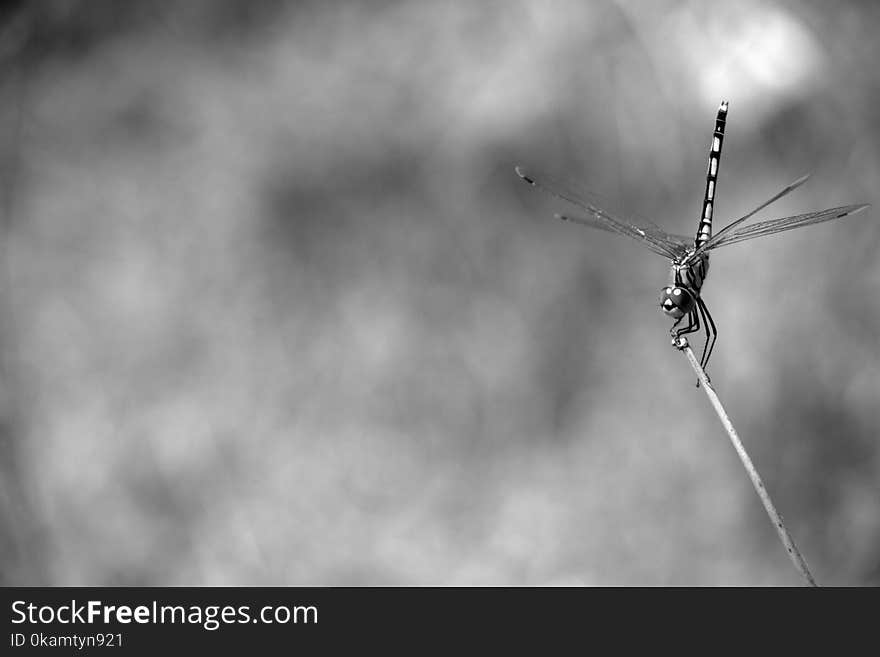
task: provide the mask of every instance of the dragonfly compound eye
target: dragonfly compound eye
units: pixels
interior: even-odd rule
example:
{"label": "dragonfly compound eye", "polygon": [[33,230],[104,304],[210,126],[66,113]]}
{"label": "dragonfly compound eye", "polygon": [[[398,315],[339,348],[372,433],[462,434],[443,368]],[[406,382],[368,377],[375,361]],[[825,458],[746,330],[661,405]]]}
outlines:
{"label": "dragonfly compound eye", "polygon": [[664,313],[676,319],[678,319],[689,313],[694,308],[694,297],[686,288],[667,286],[661,290],[660,299],[661,308]]}

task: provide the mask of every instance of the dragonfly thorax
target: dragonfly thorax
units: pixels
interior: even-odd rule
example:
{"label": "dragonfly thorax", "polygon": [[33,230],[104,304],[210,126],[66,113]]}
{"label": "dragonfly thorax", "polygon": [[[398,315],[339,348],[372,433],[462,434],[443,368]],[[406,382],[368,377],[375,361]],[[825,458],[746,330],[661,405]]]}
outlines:
{"label": "dragonfly thorax", "polygon": [[679,286],[687,288],[696,295],[699,295],[701,289],[708,274],[709,264],[709,257],[708,253],[703,253],[694,258],[693,251],[688,251],[679,259],[673,262],[670,273],[670,286]]}

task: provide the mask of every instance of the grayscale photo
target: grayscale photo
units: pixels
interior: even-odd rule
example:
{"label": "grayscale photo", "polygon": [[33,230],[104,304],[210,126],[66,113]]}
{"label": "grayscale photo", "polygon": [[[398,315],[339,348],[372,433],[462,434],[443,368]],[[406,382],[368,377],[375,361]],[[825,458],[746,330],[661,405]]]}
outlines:
{"label": "grayscale photo", "polygon": [[880,4],[870,2],[641,0],[373,2],[23,0],[0,4],[0,580],[5,587],[615,587],[877,587],[880,579]]}

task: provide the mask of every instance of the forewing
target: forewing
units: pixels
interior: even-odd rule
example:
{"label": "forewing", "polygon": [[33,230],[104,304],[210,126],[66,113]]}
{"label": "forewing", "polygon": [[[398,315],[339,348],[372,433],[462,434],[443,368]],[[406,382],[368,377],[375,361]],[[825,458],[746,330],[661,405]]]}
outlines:
{"label": "forewing", "polygon": [[766,201],[761,204],[745,215],[732,222],[717,232],[698,248],[691,256],[691,260],[695,260],[703,253],[710,250],[723,243],[726,237],[734,233],[739,225],[763,209],[796,189],[802,185],[809,179],[809,175],[805,175],[788,185]]}
{"label": "forewing", "polygon": [[867,208],[870,204],[857,204],[833,208],[759,222],[738,228],[723,236],[709,248],[713,249],[756,238],[770,235],[835,219],[843,218],[857,213]]}
{"label": "forewing", "polygon": [[667,233],[651,222],[646,220],[637,222],[621,218],[600,207],[595,201],[592,195],[582,190],[575,190],[571,184],[543,174],[538,174],[520,167],[516,167],[516,173],[527,183],[580,209],[585,215],[565,214],[556,214],[557,218],[629,237],[638,241],[653,252],[670,259],[675,259],[686,251],[688,244],[684,238]]}

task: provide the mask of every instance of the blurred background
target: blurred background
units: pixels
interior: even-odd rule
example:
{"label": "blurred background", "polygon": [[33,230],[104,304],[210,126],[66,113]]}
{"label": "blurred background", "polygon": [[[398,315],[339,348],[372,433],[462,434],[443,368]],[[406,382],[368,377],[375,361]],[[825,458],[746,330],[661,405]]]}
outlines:
{"label": "blurred background", "polygon": [[703,294],[720,330],[709,374],[818,582],[831,585],[880,585],[880,355],[880,273],[878,212],[880,6],[872,2],[389,2],[385,3],[42,1],[3,4],[0,37],[2,240],[0,279],[0,555],[4,585],[797,585],[801,582],[685,359],[668,345],[669,321],[656,306],[669,264],[632,241],[553,220],[562,205],[522,184],[512,169],[519,163],[579,181],[621,214],[649,217],[671,232],[692,234],[699,216],[709,144],[719,101],[731,101],[715,213],[717,223],[738,217],[805,172],[812,181],[762,214],[764,218],[862,201],[875,207],[854,217],[718,250]]}

